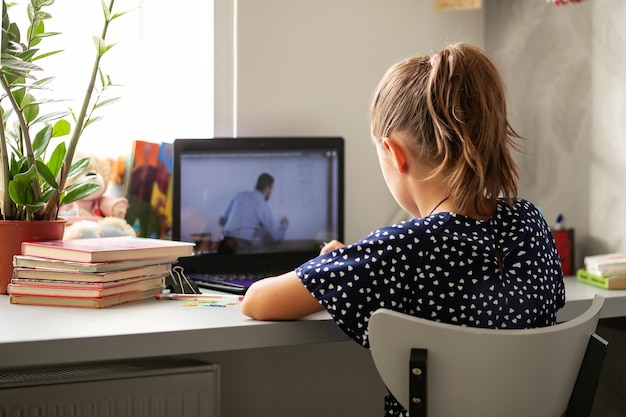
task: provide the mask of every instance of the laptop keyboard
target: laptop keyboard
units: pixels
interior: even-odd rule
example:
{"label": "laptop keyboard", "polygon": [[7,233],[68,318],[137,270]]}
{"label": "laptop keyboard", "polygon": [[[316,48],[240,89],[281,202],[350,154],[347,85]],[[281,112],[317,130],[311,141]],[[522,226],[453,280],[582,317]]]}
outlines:
{"label": "laptop keyboard", "polygon": [[286,271],[282,270],[280,271],[265,271],[252,274],[250,273],[243,273],[201,274],[191,273],[187,275],[198,287],[203,288],[233,293],[241,295],[244,295],[250,285],[259,280],[267,277],[279,275]]}
{"label": "laptop keyboard", "polygon": [[216,281],[235,281],[239,280],[243,281],[256,280],[268,277],[279,275],[287,272],[283,270],[277,270],[273,271],[267,270],[267,271],[251,273],[223,273],[201,274],[190,274],[190,278],[197,280],[205,280],[210,279]]}

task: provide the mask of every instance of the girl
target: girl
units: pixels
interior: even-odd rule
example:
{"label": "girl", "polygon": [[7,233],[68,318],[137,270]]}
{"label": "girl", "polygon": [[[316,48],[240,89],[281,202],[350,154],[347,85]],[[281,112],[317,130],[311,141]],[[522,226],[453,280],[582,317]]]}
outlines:
{"label": "girl", "polygon": [[[415,218],[376,230],[356,243],[345,246],[335,240],[324,247],[320,256],[281,276],[261,280],[249,289],[242,304],[242,313],[257,320],[281,320],[296,319],[325,308],[344,332],[357,342],[368,348],[367,324],[372,312],[381,307],[442,322],[475,327],[510,329],[548,326],[556,323],[556,313],[565,303],[561,266],[550,231],[543,217],[533,204],[517,197],[518,170],[511,154],[519,137],[508,123],[504,85],[492,60],[479,48],[466,44],[452,44],[433,56],[414,56],[392,66],[383,77],[374,94],[370,109],[371,132],[385,182],[399,205]],[[407,415],[406,411],[390,395],[385,402],[386,415]]]}

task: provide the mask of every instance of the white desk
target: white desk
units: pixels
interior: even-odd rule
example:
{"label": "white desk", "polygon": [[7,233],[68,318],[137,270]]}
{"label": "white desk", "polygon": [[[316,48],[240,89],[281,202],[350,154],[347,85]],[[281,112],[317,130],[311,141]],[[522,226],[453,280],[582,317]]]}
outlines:
{"label": "white desk", "polygon": [[573,318],[583,313],[590,305],[595,294],[599,294],[605,297],[605,301],[601,313],[601,318],[626,317],[626,290],[606,290],[582,283],[578,282],[574,276],[569,276],[565,278],[566,297],[567,301],[565,307],[559,311],[557,317],[559,321],[565,321]]}
{"label": "white desk", "polygon": [[[0,369],[50,366],[90,362],[172,356],[192,356],[222,366],[222,412],[230,417],[271,414],[276,417],[291,416],[311,417],[323,414],[320,409],[333,410],[339,415],[377,416],[381,414],[385,387],[379,379],[368,352],[347,338],[324,311],[302,320],[289,322],[257,322],[244,317],[237,305],[225,307],[184,307],[181,301],[147,300],[100,310],[52,307],[10,305],[7,296],[0,296]],[[626,291],[607,291],[577,282],[573,277],[566,277],[567,305],[559,314],[559,320],[567,320],[579,314],[587,308],[596,292],[606,296],[603,318],[626,316]],[[319,407],[302,407],[311,403],[311,397]],[[246,392],[246,401],[241,400],[241,392]]]}
{"label": "white desk", "polygon": [[315,314],[302,321],[280,322],[260,322],[249,319],[242,315],[238,304],[226,307],[184,306],[182,301],[149,299],[105,309],[91,309],[14,305],[8,303],[8,297],[1,297],[0,302],[0,368],[63,364],[93,361],[194,354],[210,352],[344,341],[348,340],[325,312]]}
{"label": "white desk", "polygon": [[[200,353],[333,342],[342,342],[348,340],[325,312],[315,314],[303,320],[287,322],[259,322],[248,319],[241,314],[238,306],[219,307],[183,307],[181,301],[158,300],[146,300],[104,309],[85,309],[15,305],[9,304],[7,295],[0,298],[0,369],[15,367],[26,367],[121,359],[195,354]],[[567,304],[559,313],[559,321],[568,320],[583,312],[590,304],[594,294],[599,293],[606,297],[601,318],[626,316],[626,291],[604,290],[578,282],[572,277],[566,277]]]}
{"label": "white desk", "polygon": [[[341,415],[379,416],[381,411],[385,389],[377,374],[368,351],[347,338],[325,312],[313,315],[304,320],[288,322],[257,322],[243,316],[238,305],[224,307],[184,306],[182,301],[156,300],[150,299],[100,310],[53,307],[11,305],[7,296],[0,296],[0,371],[15,368],[34,368],[90,362],[126,360],[167,356],[185,356],[220,365],[222,415],[232,417],[258,415],[314,417],[320,414],[320,408],[331,409]],[[317,406],[305,406],[311,399],[313,391]],[[354,398],[363,397],[355,403]]]}

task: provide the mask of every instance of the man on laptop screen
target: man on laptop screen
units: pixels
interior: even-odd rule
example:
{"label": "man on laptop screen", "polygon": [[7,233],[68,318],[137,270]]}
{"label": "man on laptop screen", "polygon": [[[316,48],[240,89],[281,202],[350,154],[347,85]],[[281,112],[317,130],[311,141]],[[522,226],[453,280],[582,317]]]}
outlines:
{"label": "man on laptop screen", "polygon": [[221,274],[262,277],[290,270],[318,254],[322,242],[343,238],[343,195],[344,157],[343,138],[290,137],[286,138],[251,138],[177,139],[174,143],[174,186],[172,235],[175,240],[196,242],[196,255],[180,260],[187,273],[204,282]]}
{"label": "man on laptop screen", "polygon": [[268,203],[274,184],[274,178],[269,174],[264,172],[258,176],[255,190],[238,192],[228,205],[224,213],[220,218],[220,224],[223,228],[223,238],[221,246],[218,250],[242,253],[251,253],[257,250],[262,250],[269,245],[282,241],[288,226],[288,218],[284,215],[276,226],[271,208]]}

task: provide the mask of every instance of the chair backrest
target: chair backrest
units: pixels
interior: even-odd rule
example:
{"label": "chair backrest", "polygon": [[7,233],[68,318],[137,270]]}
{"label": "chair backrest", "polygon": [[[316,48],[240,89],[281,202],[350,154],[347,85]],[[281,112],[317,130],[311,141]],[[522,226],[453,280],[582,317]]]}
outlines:
{"label": "chair backrest", "polygon": [[424,403],[429,417],[529,417],[561,417],[566,410],[590,337],[595,331],[604,299],[598,294],[587,311],[572,320],[547,327],[531,329],[505,330],[473,328],[442,323],[415,317],[385,309],[379,309],[370,318],[368,330],[371,353],[378,372],[389,390],[406,409],[410,409],[409,388],[409,362],[412,348],[427,350],[427,369],[426,374],[427,391]]}

